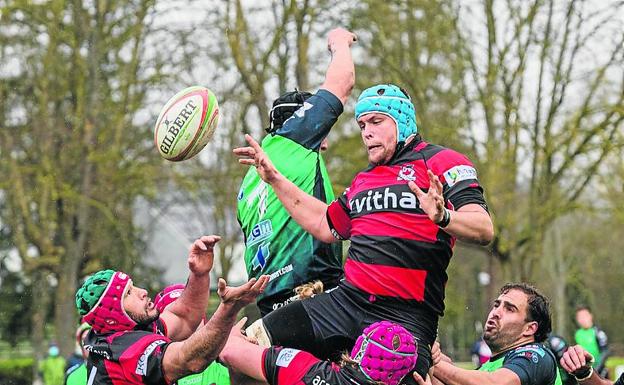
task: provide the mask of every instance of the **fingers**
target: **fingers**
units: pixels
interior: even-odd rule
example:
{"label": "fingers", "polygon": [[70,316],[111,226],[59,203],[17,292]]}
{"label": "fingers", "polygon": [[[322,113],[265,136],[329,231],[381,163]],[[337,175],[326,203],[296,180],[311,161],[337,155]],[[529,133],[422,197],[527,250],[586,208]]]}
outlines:
{"label": "fingers", "polygon": [[408,184],[408,186],[420,201],[426,194],[418,187],[414,181],[409,181]]}
{"label": "fingers", "polygon": [[242,319],[237,322],[233,328],[233,329],[242,330],[248,318],[247,317],[243,317]]}
{"label": "fingers", "polygon": [[571,373],[576,371],[586,366],[587,366],[586,353],[584,350],[577,345],[569,348],[564,354],[560,362],[563,368],[567,371]]}
{"label": "fingers", "polygon": [[249,165],[254,165],[255,163],[255,154],[256,154],[255,150],[251,147],[241,147],[233,149],[233,153],[241,158],[238,159],[238,160],[240,164]]}
{"label": "fingers", "polygon": [[205,251],[208,249],[207,247],[202,240],[198,239],[194,241],[192,248],[192,250],[197,250],[197,249]]}
{"label": "fingers", "polygon": [[431,170],[427,170],[428,175],[429,177],[430,185],[430,189],[434,189],[438,194],[442,194],[443,190],[443,186],[439,179]]}
{"label": "fingers", "polygon": [[198,241],[203,244],[206,247],[200,249],[204,250],[214,247],[215,244],[221,240],[221,237],[217,235],[205,235],[201,237],[196,242]]}
{"label": "fingers", "polygon": [[441,360],[441,353],[440,346],[438,341],[435,341],[431,349],[431,353],[433,364],[434,366],[438,364]]}
{"label": "fingers", "polygon": [[259,293],[262,293],[268,284],[270,279],[270,276],[268,275],[262,275],[255,284],[253,288],[259,291]]}
{"label": "fingers", "polygon": [[413,372],[413,377],[418,385],[426,385],[426,383],[424,379],[416,372]]}
{"label": "fingers", "polygon": [[262,150],[260,146],[257,141],[254,140],[253,137],[248,134],[245,134],[245,138],[247,142],[255,152],[262,152]]}
{"label": "fingers", "polygon": [[217,292],[220,297],[223,297],[225,294],[226,289],[227,285],[226,281],[222,278],[219,278],[218,283]]}

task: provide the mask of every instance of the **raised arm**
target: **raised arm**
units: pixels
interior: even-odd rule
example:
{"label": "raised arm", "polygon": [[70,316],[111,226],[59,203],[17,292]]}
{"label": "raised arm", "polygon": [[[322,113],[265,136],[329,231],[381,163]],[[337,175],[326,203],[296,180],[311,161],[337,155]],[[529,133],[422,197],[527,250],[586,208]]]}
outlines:
{"label": "raised arm", "polygon": [[357,40],[356,35],[342,28],[338,28],[331,31],[328,36],[328,48],[332,56],[331,62],[326,72],[325,80],[320,88],[328,90],[338,98],[344,106],[353,88],[355,81],[355,70],[350,48],[353,43]]}
{"label": "raised arm", "polygon": [[265,275],[256,280],[252,279],[244,285],[239,287],[227,287],[225,280],[220,279],[218,285],[218,293],[222,302],[208,322],[184,341],[171,343],[167,348],[164,355],[162,367],[166,379],[171,382],[192,373],[197,373],[202,371],[214,360],[218,357],[225,344],[232,327],[235,323],[238,312],[245,306],[255,301],[256,297],[263,291],[270,277]]}
{"label": "raised arm", "polygon": [[444,207],[443,187],[438,177],[430,170],[428,172],[430,186],[426,194],[412,180],[408,184],[410,188],[416,195],[419,201],[420,206],[434,223],[438,224],[445,221],[447,222],[444,231],[464,241],[478,244],[485,245],[491,242],[493,238],[493,224],[489,215],[484,208],[476,204],[467,204],[454,211],[449,210]]}
{"label": "raised arm", "polygon": [[319,240],[327,243],[338,241],[331,233],[326,217],[327,204],[306,193],[282,175],[274,166],[266,154],[255,140],[249,135],[244,136],[249,145],[248,147],[235,148],[233,151],[240,158],[239,163],[246,165],[255,166],[258,173],[262,180],[271,186],[279,200],[296,222],[305,230]]}
{"label": "raised arm", "polygon": [[221,237],[214,235],[203,236],[195,241],[191,247],[188,259],[188,265],[190,273],[187,285],[180,298],[165,309],[161,316],[167,326],[168,337],[174,341],[185,339],[195,331],[205,314],[208,302],[210,283],[210,272],[213,266],[214,256],[214,247]]}

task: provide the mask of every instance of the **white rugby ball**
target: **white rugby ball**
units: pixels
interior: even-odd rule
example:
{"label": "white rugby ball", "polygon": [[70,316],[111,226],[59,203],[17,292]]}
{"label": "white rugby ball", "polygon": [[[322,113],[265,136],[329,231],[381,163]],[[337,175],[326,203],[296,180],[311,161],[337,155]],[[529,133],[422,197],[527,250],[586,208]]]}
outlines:
{"label": "white rugby ball", "polygon": [[217,99],[209,89],[199,86],[193,86],[180,91],[170,99],[161,110],[154,129],[154,138],[155,144],[161,156],[169,161],[180,161],[188,159],[199,153],[211,139],[217,126],[219,111]]}

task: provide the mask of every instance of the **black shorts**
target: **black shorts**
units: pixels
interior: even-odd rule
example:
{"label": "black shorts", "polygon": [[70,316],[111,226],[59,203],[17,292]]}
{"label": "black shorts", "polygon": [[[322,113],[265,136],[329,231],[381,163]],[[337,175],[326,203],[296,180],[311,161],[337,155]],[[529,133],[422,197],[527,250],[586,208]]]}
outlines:
{"label": "black shorts", "polygon": [[404,306],[384,300],[369,300],[368,295],[342,282],[336,289],[308,299],[294,302],[271,313],[262,319],[272,344],[295,348],[307,351],[322,359],[338,360],[341,353],[350,352],[356,340],[364,328],[380,320],[387,320],[401,324],[414,335],[418,342],[418,357],[416,371],[424,377],[431,365],[431,355],[430,348],[437,335],[437,324],[438,316],[424,309]]}

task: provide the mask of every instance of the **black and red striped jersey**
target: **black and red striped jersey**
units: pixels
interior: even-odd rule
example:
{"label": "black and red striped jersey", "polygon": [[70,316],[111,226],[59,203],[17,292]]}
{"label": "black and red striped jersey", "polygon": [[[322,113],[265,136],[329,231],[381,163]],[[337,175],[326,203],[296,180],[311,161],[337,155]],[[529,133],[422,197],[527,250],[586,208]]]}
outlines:
{"label": "black and red striped jersey", "polygon": [[454,210],[471,203],[487,208],[474,166],[467,157],[455,151],[417,139],[398,152],[388,164],[373,166],[357,174],[342,196],[330,204],[327,213],[330,230],[338,239],[347,239],[351,242],[345,267],[345,280],[360,290],[380,298],[387,297],[398,299],[410,305],[422,306],[439,315],[444,311],[444,290],[447,279],[446,270],[451,258],[455,239],[430,220],[420,207],[417,197],[409,188],[408,181],[414,181],[425,193],[429,186],[428,169],[438,176],[443,185],[443,194],[447,208]]}
{"label": "black and red striped jersey", "polygon": [[378,383],[367,378],[366,376],[359,368],[347,365],[343,367],[329,361],[320,360],[311,354],[307,352],[295,349],[276,347],[266,348],[263,354],[263,372],[267,380],[270,385],[351,385],[355,384],[366,385],[373,385]]}
{"label": "black and red striped jersey", "polygon": [[162,368],[162,362],[166,348],[171,341],[166,336],[166,325],[160,319],[146,326],[138,326],[131,330],[105,334],[98,334],[91,330],[85,341],[85,348],[89,353],[87,365],[87,384],[100,385],[167,385]]}

